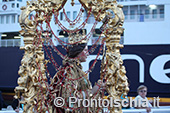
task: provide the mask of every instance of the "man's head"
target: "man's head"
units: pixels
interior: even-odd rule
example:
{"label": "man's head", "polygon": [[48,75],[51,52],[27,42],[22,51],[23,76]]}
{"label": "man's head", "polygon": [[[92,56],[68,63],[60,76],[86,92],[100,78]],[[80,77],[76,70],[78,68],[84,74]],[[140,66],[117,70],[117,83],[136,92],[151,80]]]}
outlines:
{"label": "man's head", "polygon": [[143,98],[145,98],[147,94],[147,87],[143,85],[140,85],[137,90],[138,94]]}

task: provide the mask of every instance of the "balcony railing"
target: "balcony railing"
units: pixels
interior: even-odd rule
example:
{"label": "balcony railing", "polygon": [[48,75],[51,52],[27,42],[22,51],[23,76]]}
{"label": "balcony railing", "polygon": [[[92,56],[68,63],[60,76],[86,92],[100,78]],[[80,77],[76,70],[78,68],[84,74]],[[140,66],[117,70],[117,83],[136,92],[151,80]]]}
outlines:
{"label": "balcony railing", "polygon": [[152,21],[163,21],[164,19],[164,14],[143,14],[139,15],[135,14],[136,15],[125,15],[125,22],[139,22]]}
{"label": "balcony railing", "polygon": [[[96,44],[98,45],[102,44],[102,39],[103,37],[100,38],[98,42],[95,41],[97,41],[99,37],[92,37],[91,40],[91,45]],[[120,42],[118,43],[123,44],[124,44],[124,36],[121,36]]]}
{"label": "balcony railing", "polygon": [[[129,15],[125,15],[125,22],[138,22],[153,21],[163,21],[164,19],[164,14],[145,14],[139,15],[137,14],[133,15],[127,14]],[[91,24],[93,24],[95,22],[95,18],[93,17],[89,17],[88,22],[86,23]],[[86,18],[88,17],[84,17],[84,19]]]}
{"label": "balcony railing", "polygon": [[22,44],[21,43],[20,39],[8,39],[4,40],[1,40],[0,43],[0,47],[18,47]]}

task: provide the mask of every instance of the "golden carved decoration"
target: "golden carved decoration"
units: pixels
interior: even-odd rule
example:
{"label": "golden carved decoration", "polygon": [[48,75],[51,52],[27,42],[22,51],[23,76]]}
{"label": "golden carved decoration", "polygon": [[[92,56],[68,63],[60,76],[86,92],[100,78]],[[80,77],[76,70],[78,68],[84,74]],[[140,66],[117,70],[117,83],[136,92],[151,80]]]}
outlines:
{"label": "golden carved decoration", "polygon": [[[21,8],[22,12],[19,19],[20,24],[22,29],[20,32],[24,39],[24,47],[21,47],[25,52],[23,57],[21,61],[21,65],[18,73],[20,76],[18,79],[18,85],[15,89],[16,94],[15,98],[20,98],[20,91],[25,99],[20,103],[24,103],[24,113],[28,113],[37,112],[45,113],[47,110],[47,108],[51,108],[50,103],[48,106],[42,98],[47,98],[46,95],[47,86],[45,86],[46,77],[45,72],[46,69],[45,66],[47,62],[44,58],[44,51],[42,50],[42,46],[41,42],[38,42],[36,39],[41,38],[42,43],[43,41],[42,37],[38,37],[38,33],[40,33],[36,31],[38,24],[46,21],[50,21],[52,17],[53,12],[59,11],[65,4],[67,0],[33,0],[27,2],[27,6]],[[105,38],[106,44],[106,48],[107,48],[104,61],[101,65],[106,68],[106,72],[102,67],[101,72],[101,79],[105,74],[106,85],[106,89],[109,95],[108,98],[111,97],[114,99],[120,99],[121,95],[126,96],[129,90],[128,85],[125,68],[122,61],[120,52],[120,48],[123,48],[123,45],[119,44],[120,39],[124,29],[122,28],[124,20],[124,15],[122,9],[123,6],[117,4],[117,0],[78,0],[88,12],[92,8],[91,12],[94,16],[97,21],[102,21],[106,26],[103,34],[107,37]],[[114,107],[109,108],[110,113],[122,113],[121,107],[118,108]],[[31,13],[35,13],[36,18],[30,19],[29,17]],[[39,43],[38,46],[33,45],[33,41],[35,43]],[[72,5],[74,5],[74,0],[72,0]],[[43,15],[49,15],[48,18]]]}
{"label": "golden carved decoration", "polygon": [[[20,76],[18,79],[18,85],[15,89],[16,94],[15,98],[20,98],[20,92],[23,92],[22,96],[24,97],[24,101],[20,102],[24,104],[24,113],[41,112],[42,113],[47,111],[47,106],[46,108],[45,103],[42,98],[46,98],[46,90],[47,90],[44,82],[46,81],[45,69],[45,65],[46,63],[44,60],[44,51],[42,51],[42,46],[41,41],[38,47],[36,47],[33,43],[33,42],[37,43],[38,34],[39,33],[35,32],[37,27],[37,22],[41,23],[42,22],[46,19],[42,14],[42,13],[52,15],[52,11],[56,11],[62,8],[61,6],[65,4],[66,0],[61,1],[55,0],[40,0],[36,1],[29,1],[27,2],[27,6],[21,8],[22,12],[19,19],[20,24],[22,29],[20,33],[24,38],[24,47],[20,48],[25,51],[24,55],[21,61],[21,65],[18,73]],[[34,20],[29,19],[30,14],[34,11],[35,11],[38,16],[37,16],[36,20],[32,19]]]}
{"label": "golden carved decoration", "polygon": [[[121,36],[121,33],[122,35],[124,29],[122,27],[124,20],[124,16],[121,8],[123,7],[119,5],[116,5],[110,10],[114,12],[115,17],[108,20],[108,24],[107,29],[104,34],[105,34],[106,38],[106,48],[107,46],[106,55],[106,59],[105,64],[107,61],[106,68],[107,68],[106,77],[107,83],[106,81],[107,87],[107,92],[109,93],[109,97],[113,97],[113,99],[120,99],[121,101],[121,95],[126,96],[129,90],[128,85],[125,68],[123,65],[123,62],[121,58],[120,52],[120,48],[124,47],[122,46],[124,45],[119,44]],[[121,106],[118,108],[110,108],[111,113],[121,113]]]}

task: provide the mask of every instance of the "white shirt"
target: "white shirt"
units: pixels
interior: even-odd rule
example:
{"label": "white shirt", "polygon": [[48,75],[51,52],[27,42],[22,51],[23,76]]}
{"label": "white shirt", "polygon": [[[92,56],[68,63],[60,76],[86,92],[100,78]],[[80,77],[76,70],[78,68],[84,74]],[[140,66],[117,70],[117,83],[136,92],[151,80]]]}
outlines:
{"label": "white shirt", "polygon": [[[149,102],[146,96],[144,100],[139,94],[138,96],[136,96],[135,100],[137,100],[137,103],[136,103],[138,106],[138,101],[140,101],[140,105],[142,105],[142,103],[146,102],[146,100],[148,104],[147,107],[152,107],[152,106]],[[143,106],[141,106],[141,107],[142,107]]]}

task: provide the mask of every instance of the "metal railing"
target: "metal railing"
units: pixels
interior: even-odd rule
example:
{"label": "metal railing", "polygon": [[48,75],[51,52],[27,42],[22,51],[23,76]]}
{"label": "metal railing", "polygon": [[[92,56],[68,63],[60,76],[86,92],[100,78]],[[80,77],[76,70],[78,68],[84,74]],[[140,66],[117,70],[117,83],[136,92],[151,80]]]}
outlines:
{"label": "metal railing", "polygon": [[3,38],[0,42],[0,47],[19,47],[21,44],[21,40],[19,39],[9,39],[3,40]]}
{"label": "metal railing", "polygon": [[[90,38],[91,42],[91,45],[96,43],[98,46],[99,45],[101,44],[102,38],[101,36],[101,40],[100,38],[99,41],[97,43],[96,42],[98,39],[99,37],[92,37]],[[62,40],[64,42],[68,43],[68,37],[63,37],[65,38],[60,38],[60,40]],[[61,45],[58,41],[58,44],[56,45]],[[64,45],[66,44],[64,43],[63,43]]]}
{"label": "metal railing", "polygon": [[133,15],[125,15],[125,22],[140,22],[153,21],[163,21],[164,19],[164,14],[142,14],[140,15],[137,14]]}
{"label": "metal railing", "polygon": [[[170,113],[170,106],[161,106],[158,108],[151,108],[151,112],[148,113]],[[147,109],[138,109],[130,108],[128,109],[122,109],[123,113],[147,113],[146,110]],[[106,108],[104,108],[103,111],[103,113],[110,113],[110,111]]]}
{"label": "metal railing", "polygon": [[148,1],[146,0],[117,0],[117,2],[122,2],[135,1]]}
{"label": "metal railing", "polygon": [[[91,45],[95,44],[96,43],[98,45],[102,44],[102,41],[103,37],[100,38],[98,42],[95,41],[97,41],[99,37],[91,37]],[[120,43],[120,44],[124,44],[124,36],[121,36]]]}
{"label": "metal railing", "polygon": [[[140,14],[142,15],[137,14],[131,15],[129,14],[125,15],[125,22],[138,22],[153,21],[163,21],[164,19],[165,14],[164,16],[164,14],[160,14],[156,13],[158,14]],[[86,22],[89,24],[93,24],[95,22],[95,18],[93,17],[89,17],[88,21]],[[87,17],[84,17],[85,20]]]}
{"label": "metal railing", "polygon": [[[162,107],[158,108],[152,108],[150,113],[170,113],[170,106],[167,106],[167,108],[160,108]],[[122,109],[123,113],[147,113],[146,110],[147,109],[123,109],[123,111]],[[3,111],[0,111],[0,113],[17,113],[13,110],[7,110],[6,108],[2,108]],[[109,113],[111,112],[106,109],[103,109],[103,112],[102,113]],[[23,111],[21,110],[18,112],[23,113]],[[45,112],[47,113],[47,111]],[[100,113],[102,112],[98,112]]]}

